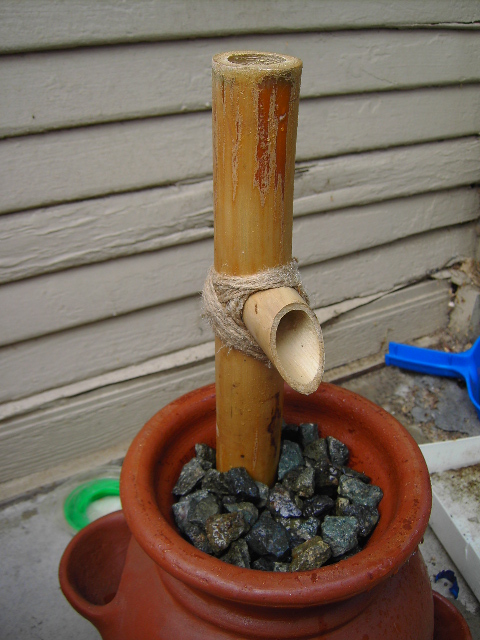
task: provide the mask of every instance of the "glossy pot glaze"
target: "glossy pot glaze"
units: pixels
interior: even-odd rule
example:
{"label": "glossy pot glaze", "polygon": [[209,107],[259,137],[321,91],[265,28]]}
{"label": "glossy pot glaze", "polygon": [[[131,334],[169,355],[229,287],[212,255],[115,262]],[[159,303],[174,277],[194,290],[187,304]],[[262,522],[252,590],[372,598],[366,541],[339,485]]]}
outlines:
{"label": "glossy pot glaze", "polygon": [[65,552],[60,569],[61,586],[69,602],[99,629],[104,639],[180,640],[261,638],[272,639],[386,640],[412,638],[424,640],[434,639],[434,604],[427,570],[417,548],[428,523],[431,505],[430,481],[425,462],[414,440],[390,414],[358,395],[330,384],[322,384],[316,393],[305,397],[286,388],[284,416],[289,423],[318,422],[322,436],[331,435],[343,441],[351,450],[350,466],[369,475],[385,494],[380,506],[380,521],[364,550],[347,560],[312,571],[289,573],[268,573],[234,567],[197,550],[179,535],[172,520],[172,490],[182,466],[194,455],[194,445],[202,441],[215,447],[215,392],[212,384],[179,398],[157,413],[135,438],[124,462],[121,480],[121,497],[126,523],[121,513],[106,516],[77,534]]}

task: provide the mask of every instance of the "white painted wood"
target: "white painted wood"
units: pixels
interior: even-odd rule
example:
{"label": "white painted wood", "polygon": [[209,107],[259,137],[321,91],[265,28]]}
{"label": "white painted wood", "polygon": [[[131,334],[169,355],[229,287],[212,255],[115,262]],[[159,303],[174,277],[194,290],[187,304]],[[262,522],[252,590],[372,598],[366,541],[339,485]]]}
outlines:
{"label": "white painted wood", "polygon": [[437,473],[442,473],[448,470],[460,469],[464,467],[480,464],[480,436],[473,436],[469,437],[464,437],[457,440],[451,440],[425,443],[418,445],[426,462],[430,474]]}
{"label": "white painted wood", "polygon": [[[111,371],[115,369],[136,364],[167,353],[204,343],[211,339],[211,331],[200,317],[200,300],[198,296],[147,309],[8,346],[0,350],[0,402],[6,402]],[[302,278],[314,307],[322,307],[350,298],[389,290],[399,285],[417,281],[425,277],[427,273],[440,268],[455,256],[471,255],[475,241],[475,223],[468,223],[456,227],[415,235],[405,240],[344,256],[302,269]]]}
{"label": "white painted wood", "polygon": [[[190,390],[214,380],[213,358],[199,363],[192,359],[190,366],[165,371],[112,384],[105,384],[88,392],[71,391],[71,395],[58,402],[38,406],[34,412],[25,400],[26,410],[22,411],[22,402],[18,402],[16,410],[0,427],[0,482],[48,469],[57,464],[131,440],[144,422],[169,401]],[[407,336],[426,334],[446,326],[446,312],[449,289],[445,282],[427,281],[386,296],[382,300],[339,318],[330,326],[324,326],[327,354],[326,365],[330,370],[338,362],[348,361],[386,348],[386,344],[379,344],[378,336],[402,341]]]}
{"label": "white painted wood", "polygon": [[[200,240],[213,235],[212,182],[208,180],[197,183],[140,191],[8,215],[0,216],[0,282],[6,282],[67,268]],[[417,145],[298,164],[295,182],[294,213],[296,217],[432,191],[473,184],[480,181],[480,141],[477,137]]]}
{"label": "white painted wood", "polygon": [[120,120],[127,120],[189,111],[204,110],[211,106],[211,59],[214,54],[227,50],[248,50],[277,51],[301,58],[304,64],[301,91],[302,98],[473,82],[480,81],[480,40],[475,32],[463,31],[359,31],[350,32],[316,33],[246,36],[240,38],[191,40],[60,51],[0,57],[0,137]]}
{"label": "white painted wood", "polygon": [[[208,269],[213,261],[213,242],[209,239],[162,250],[85,266],[12,283],[0,287],[0,345],[5,345],[136,311],[197,294],[202,288]],[[480,210],[480,193],[475,189],[463,188],[457,190],[420,195],[368,205],[301,217],[295,220],[293,235],[294,254],[302,266],[313,264],[376,247],[431,230],[476,221]]]}
{"label": "white painted wood", "polygon": [[0,189],[6,188],[2,195],[0,207],[4,212],[67,201],[73,201],[116,192],[123,192],[165,184],[207,175],[211,173],[212,160],[211,145],[211,115],[206,113],[170,116],[123,123],[81,128],[47,134],[7,139],[0,142],[0,164],[4,169],[0,177]]}
{"label": "white painted wood", "polygon": [[[39,135],[7,139],[0,142],[0,165],[4,168],[0,175],[1,211],[6,212],[157,186],[182,180],[200,178],[211,173],[211,116],[208,112],[171,116],[107,125],[101,125]],[[473,86],[451,87],[324,98],[303,101],[300,109],[297,149],[298,161],[476,134],[480,128],[480,90]]]}
{"label": "white painted wood", "polygon": [[381,351],[389,339],[409,340],[447,325],[449,284],[424,279],[455,257],[478,254],[478,192],[468,187],[480,179],[479,4],[477,0],[430,0],[396,3],[383,0],[235,0],[137,0],[121,4],[113,0],[4,0],[0,5],[0,51],[14,54],[0,57],[0,214],[0,345],[0,419],[0,483],[123,443],[165,402],[213,378],[212,334],[200,317],[199,289],[212,258],[210,58],[217,51],[238,48],[277,50],[304,58],[296,183],[294,253],[301,259],[303,280],[317,309],[357,307],[324,324],[328,369]]}
{"label": "white painted wood", "polygon": [[316,0],[263,0],[260,4],[254,0],[203,0],[193,3],[188,0],[166,0],[158,1],[140,0],[127,6],[114,0],[22,0],[3,0],[0,6],[0,42],[2,51],[16,51],[98,44],[226,35],[234,33],[311,31],[371,27],[428,27],[449,26],[475,28],[480,18],[480,12],[477,0],[421,0],[405,0],[401,3],[378,0],[325,0],[320,3]]}

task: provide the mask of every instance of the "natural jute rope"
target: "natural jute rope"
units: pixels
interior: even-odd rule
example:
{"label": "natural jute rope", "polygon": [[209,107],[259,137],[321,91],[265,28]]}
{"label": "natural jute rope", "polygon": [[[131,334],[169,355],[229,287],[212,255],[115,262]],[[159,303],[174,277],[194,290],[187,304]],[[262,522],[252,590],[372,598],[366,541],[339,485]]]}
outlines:
{"label": "natural jute rope", "polygon": [[242,318],[244,305],[249,296],[259,291],[283,287],[290,287],[295,289],[308,304],[308,296],[303,288],[296,260],[294,258],[290,263],[250,275],[242,276],[228,276],[217,272],[212,265],[209,271],[204,285],[203,294],[204,317],[208,320],[214,332],[227,347],[236,349],[267,364],[271,363],[246,327]]}

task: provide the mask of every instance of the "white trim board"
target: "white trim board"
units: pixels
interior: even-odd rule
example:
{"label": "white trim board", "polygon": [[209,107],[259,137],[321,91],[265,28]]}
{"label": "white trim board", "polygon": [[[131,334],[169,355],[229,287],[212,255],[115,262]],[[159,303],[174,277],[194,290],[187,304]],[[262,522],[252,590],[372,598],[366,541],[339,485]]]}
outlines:
{"label": "white trim board", "polygon": [[[480,601],[480,528],[478,523],[480,512],[472,513],[468,510],[475,503],[475,499],[469,500],[467,495],[459,504],[459,498],[450,494],[448,479],[444,480],[441,475],[436,478],[432,478],[432,510],[430,518],[430,525],[476,596]],[[480,436],[419,445],[424,456],[430,473],[441,473],[449,470],[462,468],[480,464]],[[472,525],[469,518],[476,518],[477,525],[473,525],[477,533],[472,535]],[[477,495],[477,503],[480,501]]]}
{"label": "white trim board", "polygon": [[430,473],[441,473],[447,470],[451,470],[473,465],[480,463],[480,436],[461,438],[461,439],[427,443],[419,445],[428,467]]}

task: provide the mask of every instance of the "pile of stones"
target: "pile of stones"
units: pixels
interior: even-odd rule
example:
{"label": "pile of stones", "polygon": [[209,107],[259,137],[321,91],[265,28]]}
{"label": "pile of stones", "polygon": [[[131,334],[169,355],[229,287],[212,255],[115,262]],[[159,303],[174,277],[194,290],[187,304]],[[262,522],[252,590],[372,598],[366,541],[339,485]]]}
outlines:
{"label": "pile of stones", "polygon": [[215,450],[205,444],[196,444],[195,449],[196,455],[183,468],[172,492],[177,500],[173,505],[174,520],[180,531],[195,547],[224,561],[241,567],[267,571],[300,571],[314,569],[351,556],[362,549],[379,519],[378,505],[383,496],[382,490],[371,483],[369,476],[348,467],[349,451],[346,445],[333,437],[320,438],[317,424],[305,423],[298,425],[284,425],[282,430],[281,453],[278,468],[278,481],[272,489],[252,479],[244,467],[234,468],[223,474],[215,469]]}

